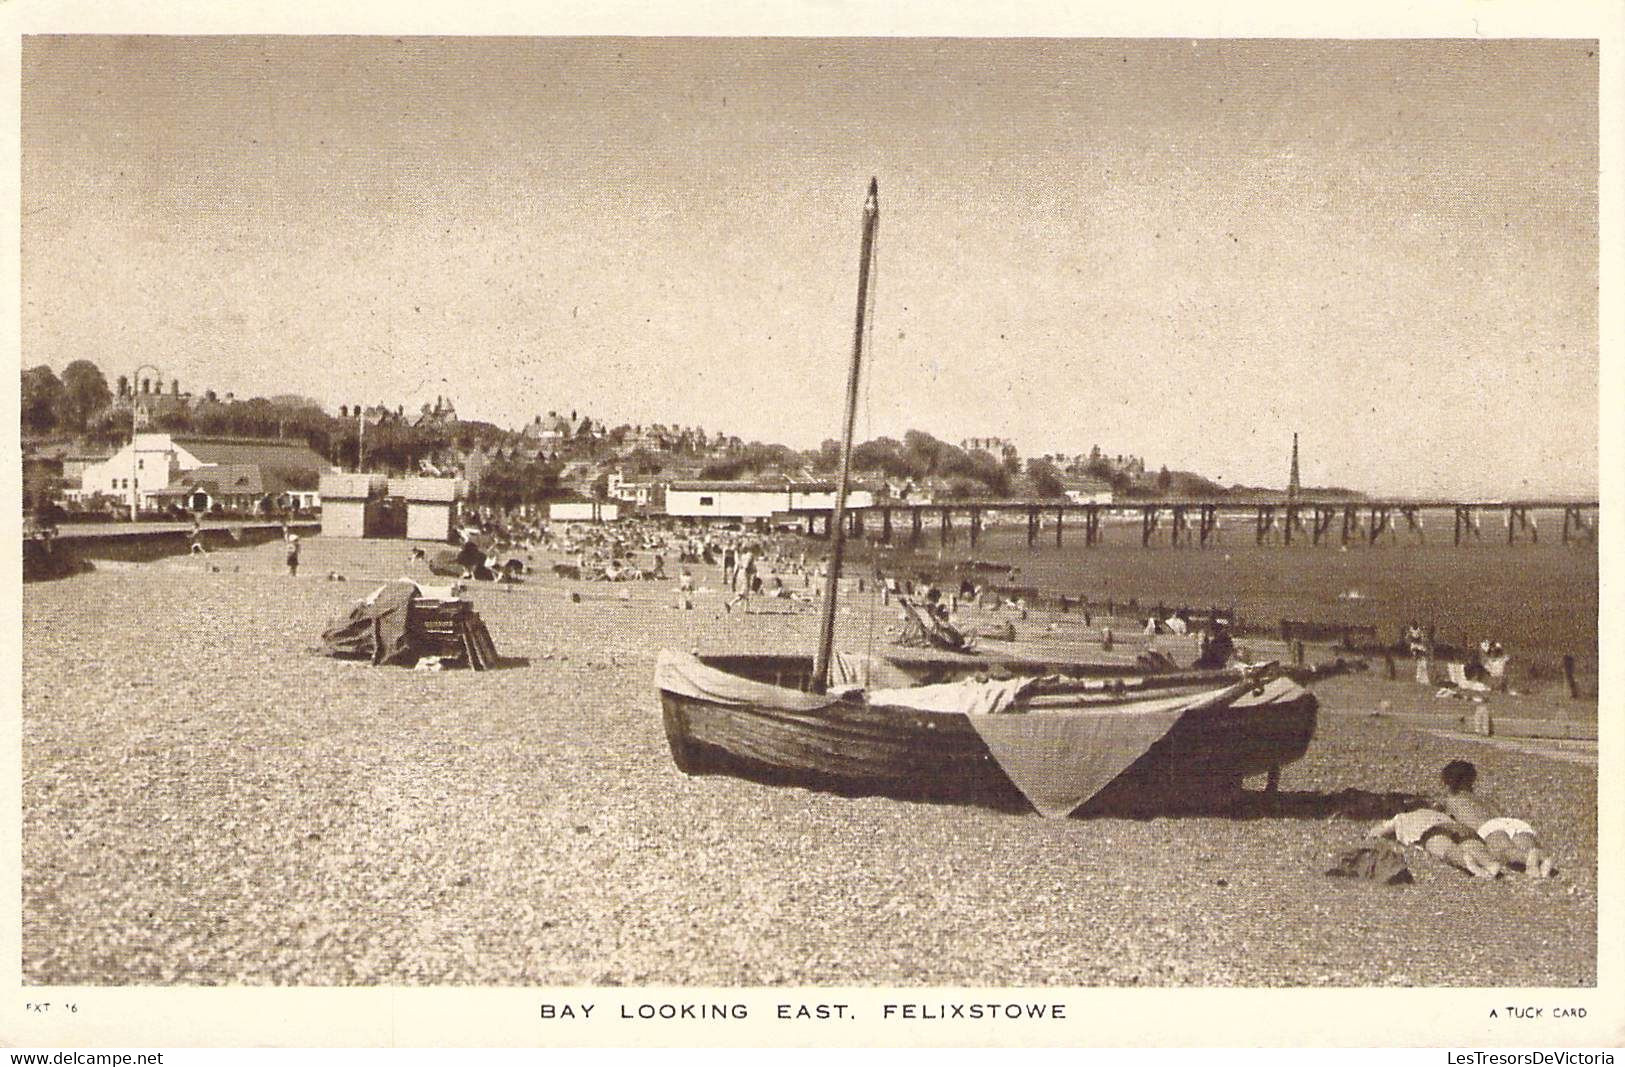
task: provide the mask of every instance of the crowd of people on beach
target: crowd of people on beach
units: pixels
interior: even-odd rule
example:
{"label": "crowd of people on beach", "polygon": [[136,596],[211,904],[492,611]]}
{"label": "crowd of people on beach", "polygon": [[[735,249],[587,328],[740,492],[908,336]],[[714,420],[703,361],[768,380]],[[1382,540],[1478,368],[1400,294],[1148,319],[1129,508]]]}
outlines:
{"label": "crowd of people on beach", "polygon": [[[829,559],[800,536],[760,530],[672,526],[663,522],[636,520],[614,524],[521,522],[487,519],[462,529],[464,544],[479,544],[483,551],[529,560],[544,551],[566,560],[567,576],[587,580],[675,580],[677,608],[692,610],[702,574],[722,591],[721,611],[752,610],[753,598],[815,606],[821,597]],[[1478,773],[1472,762],[1456,758],[1439,772],[1444,791],[1370,828],[1367,842],[1391,841],[1389,848],[1414,849],[1475,877],[1491,879],[1519,869],[1532,878],[1548,878],[1556,872],[1553,860],[1529,822],[1510,814],[1475,790]],[[896,572],[877,559],[858,585],[871,581],[882,605],[896,602],[946,646],[969,649],[978,637],[970,608],[981,617],[1002,614],[1006,622],[997,636],[1015,637],[1009,621],[1029,618],[1030,604],[963,570]],[[1142,633],[1155,644],[1156,636],[1195,637],[1195,669],[1220,669],[1238,656],[1230,620],[1216,610],[1201,614],[1160,608],[1148,615]],[[1464,681],[1483,689],[1505,681],[1508,656],[1502,643],[1487,636],[1473,649],[1464,670]],[[1435,654],[1432,634],[1413,621],[1404,630],[1402,642],[1418,663],[1419,674]],[[284,527],[286,573],[297,577],[301,545],[299,535]],[[193,525],[193,552],[203,552],[200,527]],[[1110,623],[1102,628],[1110,642]]]}
{"label": "crowd of people on beach", "polygon": [[[1470,645],[1459,658],[1442,661],[1448,681],[1440,692],[1440,696],[1465,695],[1494,691],[1509,692],[1508,668],[1510,656],[1502,642],[1495,637],[1485,636],[1475,645]],[[1407,652],[1414,660],[1415,678],[1419,684],[1432,686],[1434,682],[1432,667],[1438,660],[1432,633],[1413,620],[1405,629],[1403,639]]]}

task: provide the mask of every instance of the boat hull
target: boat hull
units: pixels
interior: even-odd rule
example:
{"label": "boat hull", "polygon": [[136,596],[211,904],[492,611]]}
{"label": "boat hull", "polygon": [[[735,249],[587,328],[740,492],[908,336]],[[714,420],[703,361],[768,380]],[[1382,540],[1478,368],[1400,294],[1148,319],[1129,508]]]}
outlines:
{"label": "boat hull", "polygon": [[[966,716],[869,705],[859,700],[844,700],[813,710],[721,703],[662,690],[662,721],[678,769],[690,775],[725,773],[771,784],[794,785],[851,795],[881,795],[912,799],[965,800],[1018,809],[1028,805]],[[1244,778],[1272,771],[1305,755],[1316,725],[1317,701],[1305,690],[1292,700],[1194,710],[1181,716],[1163,736],[1084,805],[1082,811],[1157,811],[1207,808],[1234,799]]]}

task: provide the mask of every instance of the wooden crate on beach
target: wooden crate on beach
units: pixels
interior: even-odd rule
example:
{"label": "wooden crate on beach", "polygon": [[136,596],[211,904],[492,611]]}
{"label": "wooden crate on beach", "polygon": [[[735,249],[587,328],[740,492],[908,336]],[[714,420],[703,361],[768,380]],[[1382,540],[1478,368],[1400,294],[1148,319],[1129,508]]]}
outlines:
{"label": "wooden crate on beach", "polygon": [[435,655],[461,660],[474,670],[484,670],[499,664],[501,660],[487,627],[470,602],[465,600],[435,600],[421,598],[413,602],[411,624],[421,642]]}

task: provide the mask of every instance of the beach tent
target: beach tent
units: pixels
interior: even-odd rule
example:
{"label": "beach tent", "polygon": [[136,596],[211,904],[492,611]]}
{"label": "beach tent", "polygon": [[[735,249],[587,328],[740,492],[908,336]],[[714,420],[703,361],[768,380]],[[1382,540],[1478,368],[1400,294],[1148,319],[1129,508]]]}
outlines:
{"label": "beach tent", "polygon": [[323,633],[324,648],[328,655],[350,658],[368,658],[373,664],[393,663],[416,659],[408,631],[412,603],[418,597],[418,587],[410,581],[394,581],[381,586],[368,597],[356,603],[346,618],[333,622]]}
{"label": "beach tent", "polygon": [[346,617],[334,621],[323,633],[324,652],[335,657],[369,659],[374,665],[391,664],[411,665],[428,656],[481,670],[503,662],[484,623],[470,602],[451,595],[437,596],[407,579],[386,583],[354,605]]}

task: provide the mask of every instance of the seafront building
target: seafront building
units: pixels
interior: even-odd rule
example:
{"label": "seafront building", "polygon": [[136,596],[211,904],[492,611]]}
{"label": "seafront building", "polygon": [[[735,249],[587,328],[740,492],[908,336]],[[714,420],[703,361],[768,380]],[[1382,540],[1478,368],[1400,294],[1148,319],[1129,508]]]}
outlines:
{"label": "seafront building", "polygon": [[[675,482],[668,486],[665,496],[665,513],[673,517],[745,520],[771,518],[776,515],[813,511],[831,511],[835,506],[836,485],[832,483],[783,481],[695,481]],[[847,507],[866,508],[874,505],[873,493],[862,489],[848,492]]]}
{"label": "seafront building", "polygon": [[136,510],[150,510],[176,504],[193,511],[288,506],[304,509],[320,506],[318,483],[322,474],[335,468],[303,441],[136,433],[128,444],[104,460],[86,465],[68,499],[87,499],[98,495],[112,498]]}
{"label": "seafront building", "polygon": [[1065,474],[1059,479],[1069,501],[1075,504],[1103,504],[1108,505],[1114,503],[1114,493],[1112,485],[1103,479],[1089,475],[1073,474]]}

